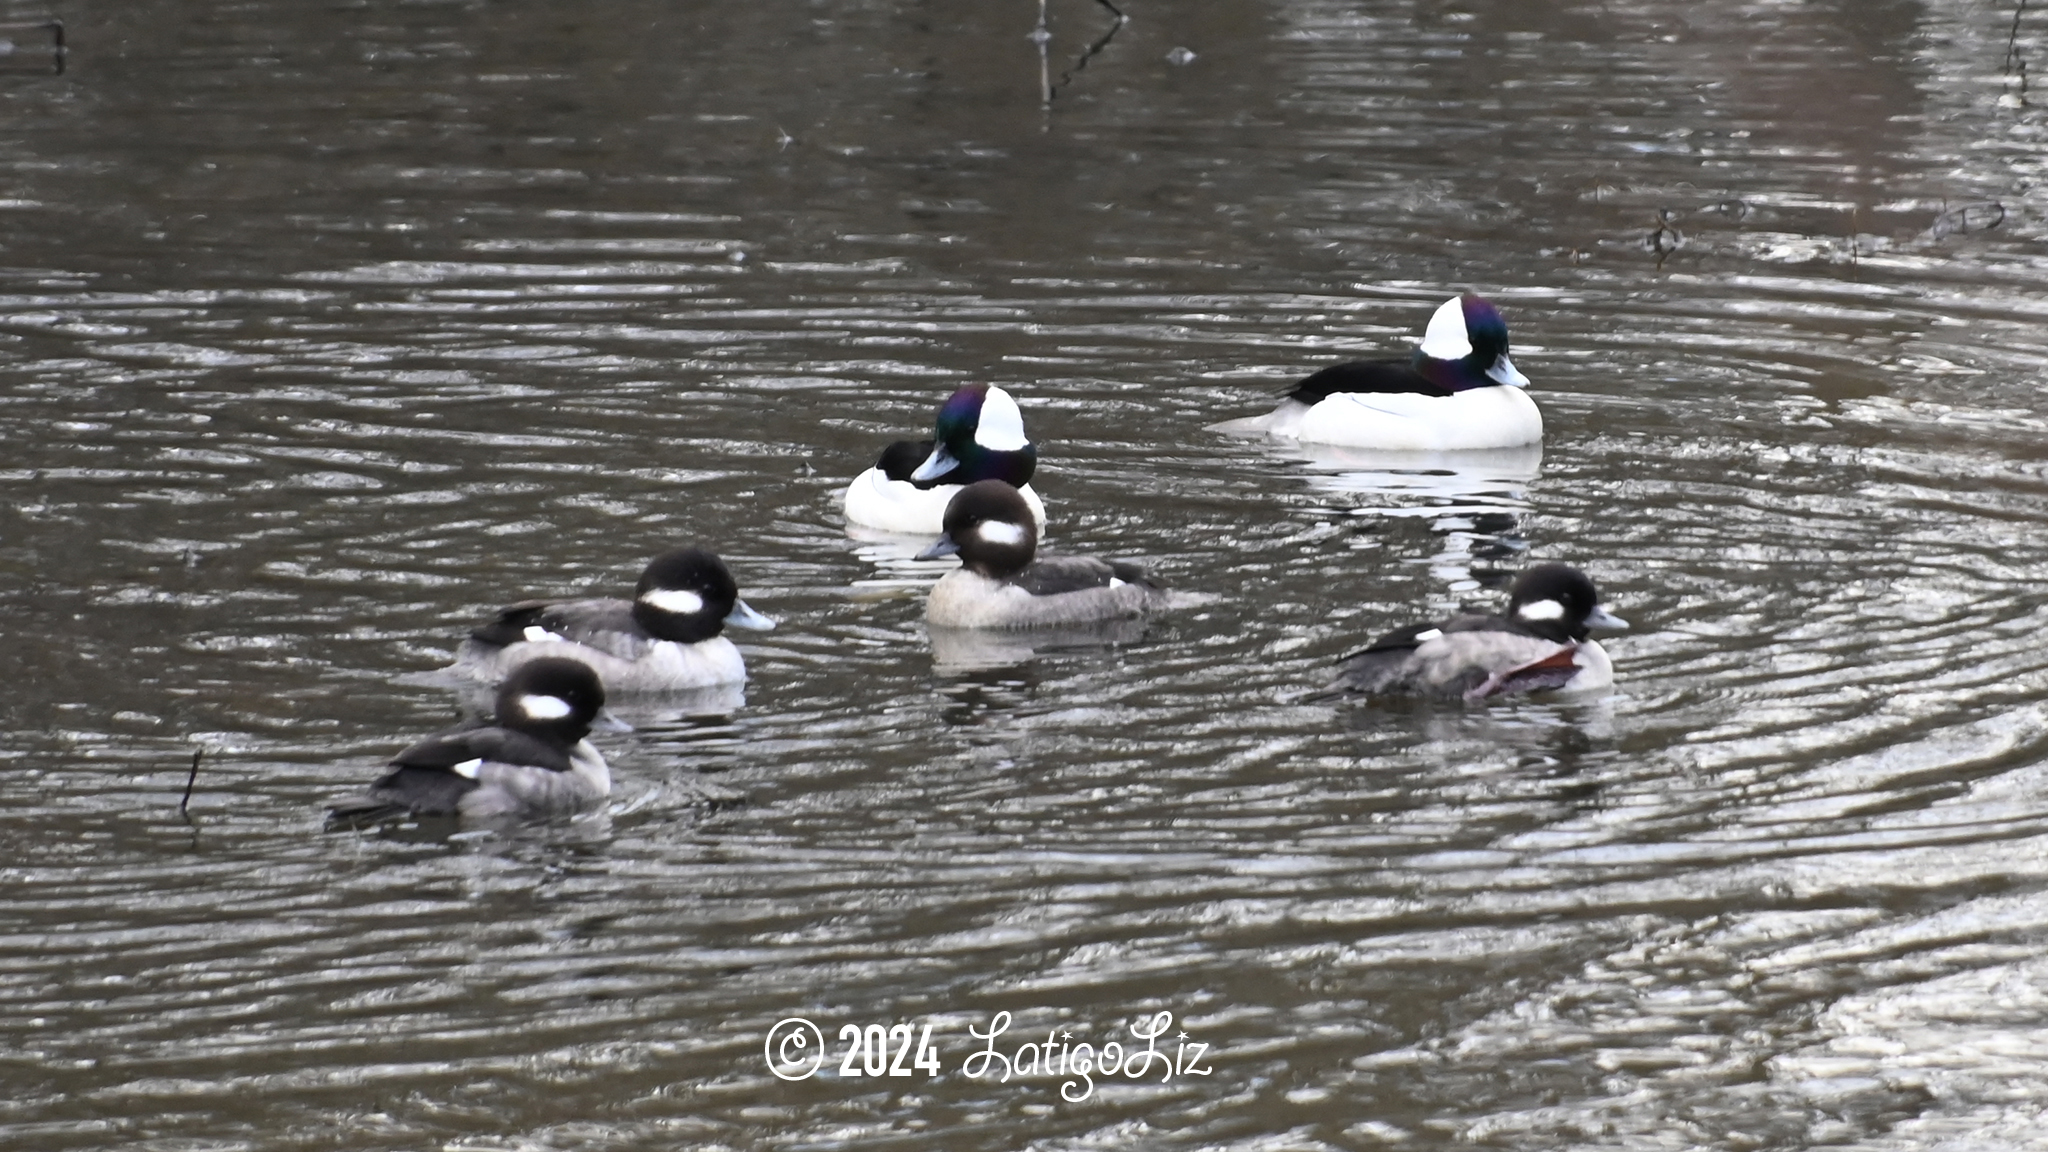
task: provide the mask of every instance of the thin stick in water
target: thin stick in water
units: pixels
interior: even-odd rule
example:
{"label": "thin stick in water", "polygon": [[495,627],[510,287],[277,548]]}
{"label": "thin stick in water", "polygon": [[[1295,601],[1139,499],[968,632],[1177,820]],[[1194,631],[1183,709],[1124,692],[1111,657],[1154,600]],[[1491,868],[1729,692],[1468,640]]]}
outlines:
{"label": "thin stick in water", "polygon": [[1039,0],[1039,12],[1038,23],[1029,37],[1035,44],[1039,58],[1041,107],[1050,107],[1053,92],[1049,69],[1049,45],[1050,37],[1046,0]]}
{"label": "thin stick in water", "polygon": [[189,819],[188,806],[196,781],[199,770],[204,749],[195,749],[190,770],[179,808],[181,815]]}
{"label": "thin stick in water", "polygon": [[1083,51],[1072,66],[1066,69],[1057,83],[1047,83],[1044,88],[1044,100],[1047,108],[1059,92],[1070,84],[1078,73],[1084,69],[1092,58],[1102,51],[1115,37],[1129,19],[1121,10],[1103,0],[1097,0],[1114,15],[1115,19],[1106,32]]}
{"label": "thin stick in water", "polygon": [[2008,47],[2003,70],[2011,71],[2016,49],[2017,37],[2027,0],[2018,0],[2015,11],[2015,15],[2009,35]]}

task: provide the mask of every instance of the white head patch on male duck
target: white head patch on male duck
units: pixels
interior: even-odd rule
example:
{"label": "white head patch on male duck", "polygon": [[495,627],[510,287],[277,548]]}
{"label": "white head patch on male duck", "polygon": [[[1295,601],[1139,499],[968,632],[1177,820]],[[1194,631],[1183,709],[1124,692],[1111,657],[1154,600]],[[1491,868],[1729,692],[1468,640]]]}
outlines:
{"label": "white head patch on male duck", "polygon": [[1030,444],[1025,434],[1021,412],[1017,404],[1007,391],[997,386],[990,385],[984,398],[980,416],[973,438],[977,444],[994,451],[1018,451]]}
{"label": "white head patch on male duck", "polygon": [[1437,359],[1452,360],[1462,359],[1472,353],[1473,346],[1467,333],[1461,297],[1453,297],[1436,309],[1427,325],[1420,350],[1426,356]]}
{"label": "white head patch on male duck", "polygon": [[1435,310],[1427,326],[1419,352],[1427,359],[1449,361],[1475,360],[1474,366],[1495,383],[1525,388],[1529,379],[1515,368],[1509,359],[1506,325],[1493,305],[1481,297],[1468,293],[1446,301]]}

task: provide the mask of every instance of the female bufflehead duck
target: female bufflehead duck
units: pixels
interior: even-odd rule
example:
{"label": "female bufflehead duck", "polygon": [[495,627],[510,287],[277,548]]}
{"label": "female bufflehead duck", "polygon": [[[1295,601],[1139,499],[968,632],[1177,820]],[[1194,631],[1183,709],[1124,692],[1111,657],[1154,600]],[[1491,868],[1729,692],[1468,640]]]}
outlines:
{"label": "female bufflehead duck", "polygon": [[1001,387],[972,383],[957,390],[941,407],[935,423],[935,440],[894,442],[883,453],[875,466],[857,476],[844,492],[843,505],[848,523],[898,533],[929,536],[941,532],[948,503],[966,485],[989,479],[1004,481],[1021,491],[1038,526],[1046,522],[1042,500],[1027,484],[1034,474],[1037,452],[1025,436],[1020,412],[1013,398]]}
{"label": "female bufflehead duck", "polygon": [[330,807],[333,820],[364,823],[401,815],[458,816],[471,819],[532,818],[569,814],[595,806],[610,793],[610,774],[604,758],[585,738],[595,722],[623,728],[603,712],[605,690],[593,670],[573,660],[542,658],[522,665],[508,677],[496,695],[494,725],[451,729],[422,740],[400,753],[363,796]]}
{"label": "female bufflehead duck", "polygon": [[924,559],[958,553],[964,567],[945,576],[930,591],[927,620],[936,626],[993,629],[1053,627],[1137,616],[1164,605],[1168,593],[1135,565],[1083,557],[1034,558],[1038,534],[1031,508],[1020,491],[998,480],[983,480],[964,488],[948,503],[941,538],[918,557]]}
{"label": "female bufflehead duck", "polygon": [[1463,615],[1438,624],[1413,625],[1382,636],[1368,648],[1342,659],[1340,675],[1319,697],[1345,694],[1459,696],[1469,701],[1500,695],[1545,690],[1578,691],[1608,687],[1613,679],[1611,662],[1602,648],[1586,636],[1590,628],[1626,629],[1628,623],[1601,606],[1594,584],[1580,570],[1552,562],[1529,569],[1514,583],[1505,615]]}
{"label": "female bufflehead duck", "polygon": [[736,582],[720,558],[701,548],[683,547],[663,554],[646,566],[632,599],[534,600],[508,606],[470,635],[448,671],[489,683],[538,656],[567,658],[590,666],[613,692],[675,691],[745,681],[745,667],[738,649],[720,633],[726,625],[755,630],[773,629],[774,623],[738,598]]}
{"label": "female bufflehead duck", "polygon": [[1443,303],[1431,317],[1418,353],[1409,361],[1360,361],[1328,367],[1302,380],[1272,414],[1218,423],[1211,430],[1234,433],[1262,433],[1305,441],[1392,451],[1449,451],[1505,448],[1539,443],[1543,432],[1541,413],[1523,390],[1529,382],[1509,361],[1507,328],[1495,307],[1478,295],[1466,294]]}

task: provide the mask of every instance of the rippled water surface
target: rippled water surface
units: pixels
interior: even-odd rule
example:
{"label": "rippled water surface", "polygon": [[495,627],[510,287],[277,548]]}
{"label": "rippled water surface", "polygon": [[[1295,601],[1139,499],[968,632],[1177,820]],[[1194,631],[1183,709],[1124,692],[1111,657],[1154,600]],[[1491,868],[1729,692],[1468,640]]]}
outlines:
{"label": "rippled water surface", "polygon": [[[11,656],[0,746],[0,1143],[26,1148],[1859,1148],[2048,1148],[2048,664],[2041,579],[2048,566],[2048,283],[2041,115],[2023,81],[2048,50],[2048,13],[1970,1],[1128,0],[1051,2],[1042,64],[1031,2],[771,4],[7,0],[0,17],[66,20],[68,69],[0,76],[0,613]],[[399,679],[441,664],[477,615],[507,600],[628,588],[648,556],[684,539],[716,547],[779,631],[744,638],[753,681],[734,712],[642,708],[636,733],[603,739],[619,784],[606,814],[522,832],[323,832],[321,806],[457,711],[448,693]],[[1139,559],[1196,602],[1114,642],[935,649],[920,600],[939,568],[844,531],[837,489],[966,380],[1012,388],[1041,451],[1052,548]],[[1500,303],[1550,429],[1540,458],[1402,462],[1225,439],[1204,426],[1265,409],[1288,380],[1342,357],[1407,349],[1436,301],[1469,286]],[[1338,655],[1417,615],[1500,604],[1512,575],[1537,559],[1581,564],[1635,629],[1609,643],[1620,685],[1603,699],[1430,708],[1302,703]],[[1001,1012],[1005,1054],[1133,1039],[1168,1011],[1175,1068],[1079,1086],[962,1063]],[[841,1026],[932,1024],[940,1074],[843,1078]],[[770,1026],[799,1015],[821,1026],[832,1058],[814,1079],[784,1083],[763,1062]]]}

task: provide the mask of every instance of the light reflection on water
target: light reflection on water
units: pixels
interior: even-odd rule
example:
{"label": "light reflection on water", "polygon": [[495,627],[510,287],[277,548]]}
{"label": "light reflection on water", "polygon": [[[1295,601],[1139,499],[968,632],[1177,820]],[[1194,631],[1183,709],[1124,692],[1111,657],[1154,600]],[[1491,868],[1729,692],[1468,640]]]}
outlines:
{"label": "light reflection on water", "polygon": [[[1130,3],[1133,21],[1042,109],[1029,9],[927,14],[887,2],[820,10],[619,8],[603,18],[461,4],[310,12],[275,4],[69,13],[73,66],[62,81],[7,79],[0,234],[0,619],[16,643],[0,815],[7,823],[0,1132],[33,1145],[1010,1146],[1368,1147],[1387,1142],[1895,1148],[2038,1143],[2043,862],[2042,380],[2037,115],[2000,80],[2012,10],[1945,0],[1740,8],[1303,2],[1164,13]],[[480,612],[525,595],[613,594],[659,549],[690,538],[716,547],[779,631],[748,641],[745,703],[652,705],[606,747],[620,785],[608,813],[520,836],[322,835],[319,808],[459,703],[403,676],[438,666]],[[1189,603],[1129,634],[964,650],[923,626],[920,590],[940,569],[844,532],[842,483],[968,378],[1011,387],[1040,446],[1052,547],[1143,561]],[[1550,432],[1539,462],[1367,461],[1205,434],[1323,362],[1403,350],[1446,291],[1474,286],[1500,301]],[[1457,709],[1297,703],[1359,639],[1457,603],[1489,604],[1531,559],[1581,564],[1636,629],[1611,644],[1621,683],[1608,698]],[[1162,1008],[1213,1047],[1214,1076],[1108,1088],[1076,1107],[1049,1081],[771,1079],[759,1058],[769,1024],[936,1022],[956,1063],[993,1013],[1101,1039]],[[1101,31],[1101,9],[1053,2],[1049,60],[1069,60]],[[175,808],[194,746],[207,749],[187,823]],[[1995,228],[1956,227],[1956,204],[2003,205]]]}

